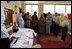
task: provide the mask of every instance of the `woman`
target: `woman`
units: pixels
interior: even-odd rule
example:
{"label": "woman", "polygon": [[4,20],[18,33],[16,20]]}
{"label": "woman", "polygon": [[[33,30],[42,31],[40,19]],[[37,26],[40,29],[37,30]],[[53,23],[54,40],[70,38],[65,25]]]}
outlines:
{"label": "woman", "polygon": [[27,12],[26,19],[26,23],[27,27],[26,25],[27,28],[31,28],[31,19],[32,21],[31,16],[29,13],[30,12]]}
{"label": "woman", "polygon": [[44,33],[45,32],[44,25],[45,17],[44,19],[44,14],[42,14],[39,20],[39,33]]}
{"label": "woman", "polygon": [[60,28],[60,24],[61,20],[60,22],[60,17],[57,12],[56,14],[55,12],[55,17],[53,21],[54,21],[54,26],[53,31],[56,37],[58,37],[58,35]]}
{"label": "woman", "polygon": [[[44,24],[45,34],[46,32],[46,23],[45,25],[46,22],[45,20]],[[46,13],[42,13],[44,14],[44,19],[46,20],[47,14]]]}
{"label": "woman", "polygon": [[38,13],[34,12],[34,15],[32,17],[32,27],[37,34],[38,32],[38,19],[36,14]]}
{"label": "woman", "polygon": [[45,22],[46,20],[46,33],[49,34],[50,34],[50,27],[52,22],[52,18],[50,14],[52,13],[48,12],[48,17],[47,15]]}
{"label": "woman", "polygon": [[24,21],[22,17],[22,9],[19,9],[19,14],[17,16],[17,23],[20,28],[24,28]]}

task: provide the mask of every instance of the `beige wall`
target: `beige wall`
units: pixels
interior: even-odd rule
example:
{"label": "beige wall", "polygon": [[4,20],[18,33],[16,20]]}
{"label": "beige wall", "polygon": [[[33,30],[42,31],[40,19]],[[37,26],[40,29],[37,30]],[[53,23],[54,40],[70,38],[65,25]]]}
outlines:
{"label": "beige wall", "polygon": [[69,23],[68,28],[70,29],[68,29],[70,33],[71,31],[71,20],[69,20]]}
{"label": "beige wall", "polygon": [[38,15],[38,20],[43,12],[43,4],[41,3],[40,2],[39,6],[38,10],[39,8]]}
{"label": "beige wall", "polygon": [[71,1],[24,1],[26,5],[27,4],[36,4],[43,3],[46,4],[44,3],[49,4],[71,4]]}
{"label": "beige wall", "polygon": [[41,1],[38,3],[50,4],[71,4],[71,1]]}
{"label": "beige wall", "polygon": [[[15,10],[16,12],[15,8],[15,4],[17,7],[17,14],[20,7],[21,9],[21,2],[19,1],[10,1],[10,3],[7,3],[7,1],[1,1],[1,6],[6,7],[4,8],[12,9],[14,11],[13,18],[13,22],[17,21],[16,20],[16,17]],[[8,30],[12,29],[12,25],[9,29],[8,27]]]}
{"label": "beige wall", "polygon": [[[19,8],[21,8],[21,1],[10,1],[10,3],[7,3],[7,1],[1,1],[1,6],[3,6],[7,8],[11,9],[15,12],[17,11],[18,14],[19,12]],[[13,21],[16,21],[16,15],[14,12],[13,17]],[[17,9],[15,9],[15,4],[17,7]]]}

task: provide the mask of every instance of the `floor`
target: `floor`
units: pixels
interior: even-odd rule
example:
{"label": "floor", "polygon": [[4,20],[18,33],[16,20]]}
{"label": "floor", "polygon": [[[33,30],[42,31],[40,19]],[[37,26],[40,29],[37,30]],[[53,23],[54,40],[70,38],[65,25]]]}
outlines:
{"label": "floor", "polygon": [[46,34],[38,34],[36,38],[36,43],[41,45],[42,48],[68,48],[69,47],[70,49],[71,45],[71,35],[69,33],[67,36],[65,42],[61,42],[61,34],[60,32],[58,38],[55,37],[53,33],[48,34],[50,35]]}

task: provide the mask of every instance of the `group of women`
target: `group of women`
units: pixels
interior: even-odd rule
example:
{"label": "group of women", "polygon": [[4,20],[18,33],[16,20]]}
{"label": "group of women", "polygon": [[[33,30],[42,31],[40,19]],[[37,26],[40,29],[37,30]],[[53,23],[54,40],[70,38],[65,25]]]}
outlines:
{"label": "group of women", "polygon": [[28,11],[27,13],[23,14],[22,17],[25,23],[25,25],[24,23],[25,28],[29,28],[33,29],[37,34],[38,31],[38,18],[36,14],[38,13],[36,12],[34,12],[34,13],[31,18],[31,16]]}
{"label": "group of women", "polygon": [[65,38],[67,34],[68,30],[68,24],[66,23],[69,23],[65,20],[61,22],[60,15],[61,14],[55,13],[53,18],[51,14],[49,11],[46,15],[45,13],[41,14],[40,19],[39,17],[39,21],[37,16],[35,11],[33,16],[32,14],[32,18],[29,14],[29,12],[26,13],[28,14],[23,15],[23,18],[25,22],[25,27],[33,29],[36,33],[43,33],[50,34],[50,32],[53,32],[56,37],[58,37],[58,34],[61,30],[62,34],[62,38],[61,38],[64,42],[65,40]]}

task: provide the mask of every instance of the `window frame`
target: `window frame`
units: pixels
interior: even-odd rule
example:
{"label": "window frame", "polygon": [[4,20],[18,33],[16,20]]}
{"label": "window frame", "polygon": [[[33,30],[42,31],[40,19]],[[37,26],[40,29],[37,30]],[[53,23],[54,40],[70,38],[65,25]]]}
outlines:
{"label": "window frame", "polygon": [[54,5],[54,14],[55,12],[55,4],[43,4],[43,14],[44,12],[44,5]]}
{"label": "window frame", "polygon": [[[65,5],[65,12],[64,15],[66,12],[66,5],[64,4],[55,4],[55,9],[56,7],[56,5]],[[55,11],[56,13],[56,8]]]}
{"label": "window frame", "polygon": [[[66,12],[66,7],[67,5],[71,5],[71,4],[43,4],[43,7],[44,8],[44,6],[45,5],[54,5],[54,14],[56,11],[56,5],[65,5],[65,14]],[[44,12],[44,10],[45,9],[43,9],[43,14]]]}
{"label": "window frame", "polygon": [[[26,11],[26,5],[32,5],[30,6],[34,5],[37,5],[38,7],[38,12],[39,10],[39,5],[37,4],[25,4],[25,13]],[[31,8],[31,14],[32,12],[32,6]],[[38,15],[37,14],[37,16],[38,16]]]}
{"label": "window frame", "polygon": [[[71,4],[67,4],[70,5],[71,7]],[[66,6],[67,6],[67,5],[66,4]],[[67,14],[67,13],[66,12],[66,14]]]}

